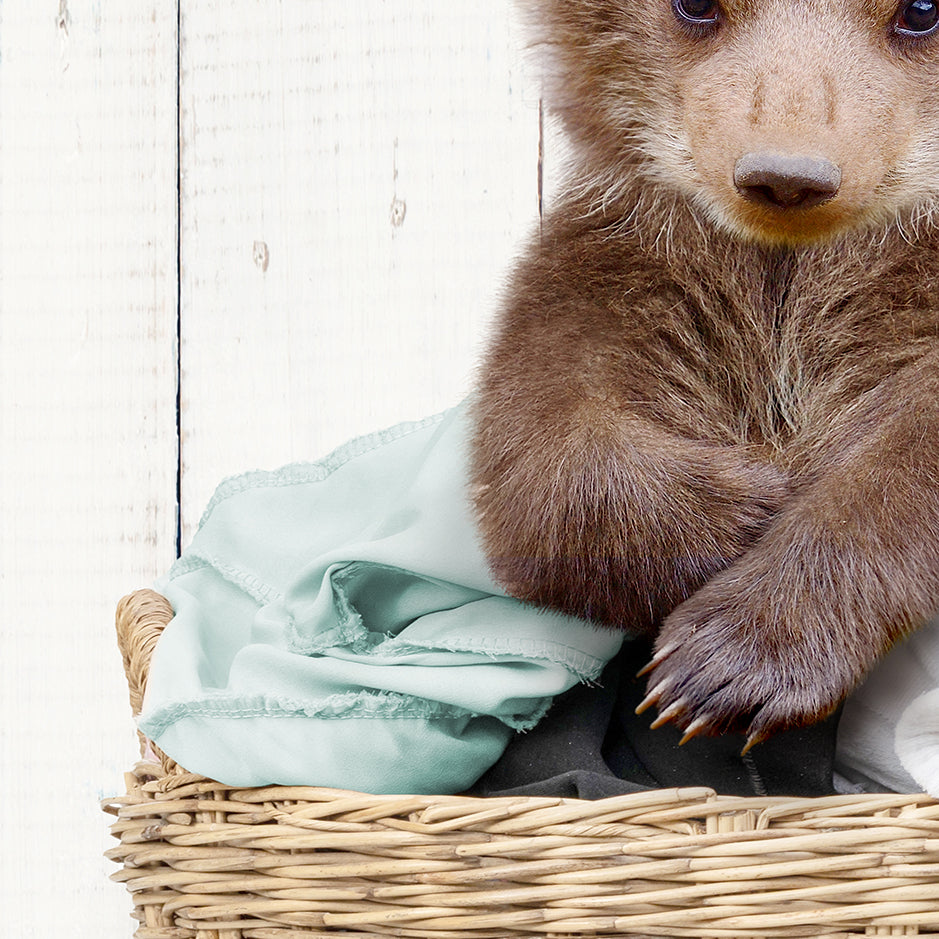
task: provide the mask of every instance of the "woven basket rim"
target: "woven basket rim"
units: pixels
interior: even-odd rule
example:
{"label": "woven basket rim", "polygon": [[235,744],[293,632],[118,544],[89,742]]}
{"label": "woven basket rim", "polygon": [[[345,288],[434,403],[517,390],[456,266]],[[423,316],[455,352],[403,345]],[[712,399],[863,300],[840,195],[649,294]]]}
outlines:
{"label": "woven basket rim", "polygon": [[[872,936],[939,936],[939,802],[924,794],[877,793],[814,798],[723,796],[707,788],[659,789],[596,800],[550,797],[380,795],[311,786],[235,788],[186,771],[158,752],[161,762],[143,761],[127,777],[127,795],[103,802],[120,844],[107,855],[124,867],[112,878],[125,884],[135,897],[139,939],[374,939],[375,935],[417,939],[526,939],[579,937],[733,939],[799,937],[850,939]],[[166,599],[151,589],[125,596],[118,608],[117,627],[134,712],[139,713],[151,655],[172,611]]]}

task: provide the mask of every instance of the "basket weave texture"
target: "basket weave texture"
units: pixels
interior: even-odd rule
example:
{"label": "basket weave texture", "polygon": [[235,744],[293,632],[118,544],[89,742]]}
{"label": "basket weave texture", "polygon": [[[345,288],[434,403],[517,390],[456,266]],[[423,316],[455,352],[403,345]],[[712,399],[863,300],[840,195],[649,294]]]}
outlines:
{"label": "basket weave texture", "polygon": [[[138,939],[369,939],[380,936],[426,939],[500,939],[597,936],[732,939],[783,937],[939,936],[939,802],[924,795],[879,794],[811,799],[722,797],[705,788],[660,790],[594,801],[542,797],[380,796],[322,788],[275,787],[238,790],[187,772],[158,753],[160,760],[140,763],[126,778],[128,795],[104,801],[118,845],[107,854],[123,868],[112,876],[133,893]],[[150,655],[173,610],[153,591],[139,591],[121,601],[116,622],[135,714],[139,711]]]}

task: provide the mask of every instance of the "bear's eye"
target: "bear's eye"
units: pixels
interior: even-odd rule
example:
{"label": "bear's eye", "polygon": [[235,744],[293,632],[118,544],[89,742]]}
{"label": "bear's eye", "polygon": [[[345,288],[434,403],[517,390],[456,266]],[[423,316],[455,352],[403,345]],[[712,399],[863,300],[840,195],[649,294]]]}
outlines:
{"label": "bear's eye", "polygon": [[936,31],[939,24],[939,4],[934,0],[908,0],[900,6],[894,21],[894,29],[900,34],[917,38],[929,35]]}
{"label": "bear's eye", "polygon": [[[673,9],[680,20],[696,26],[710,26],[716,24],[719,18],[720,8],[716,0],[673,0]],[[926,2],[926,0],[919,0],[919,2]]]}

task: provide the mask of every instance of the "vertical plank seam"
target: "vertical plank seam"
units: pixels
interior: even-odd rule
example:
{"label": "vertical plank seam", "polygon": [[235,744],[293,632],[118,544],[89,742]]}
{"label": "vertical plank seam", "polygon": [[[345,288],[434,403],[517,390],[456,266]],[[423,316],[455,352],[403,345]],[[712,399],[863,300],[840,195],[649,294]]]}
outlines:
{"label": "vertical plank seam", "polygon": [[540,96],[538,114],[538,145],[537,168],[537,199],[540,236],[543,236],[544,207],[543,201],[544,197],[544,167],[545,151],[544,128],[544,99]]}
{"label": "vertical plank seam", "polygon": [[182,40],[182,0],[176,0],[176,123],[175,127],[176,139],[176,265],[175,269],[176,361],[176,499],[175,551],[177,559],[182,554],[182,487],[183,483],[182,386],[182,249],[182,118],[181,100]]}

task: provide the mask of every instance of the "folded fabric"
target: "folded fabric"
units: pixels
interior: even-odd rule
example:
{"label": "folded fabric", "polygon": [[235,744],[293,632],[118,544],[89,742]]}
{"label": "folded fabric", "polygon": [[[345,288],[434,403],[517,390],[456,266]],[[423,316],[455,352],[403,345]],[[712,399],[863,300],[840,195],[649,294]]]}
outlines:
{"label": "folded fabric", "polygon": [[838,735],[837,755],[839,772],[868,789],[887,788],[903,792],[925,790],[939,798],[939,621],[939,616],[895,647],[872,671],[868,678],[849,698],[845,705]]}
{"label": "folded fabric", "polygon": [[898,720],[895,738],[895,750],[902,766],[921,788],[935,798],[939,798],[939,687],[920,695],[909,704]]}
{"label": "folded fabric", "polygon": [[318,785],[375,792],[449,793],[465,790],[499,757],[514,732],[534,727],[555,697],[579,682],[595,680],[621,645],[622,635],[509,599],[491,580],[472,525],[466,492],[466,413],[464,408],[355,440],[320,462],[246,474],[223,482],[210,502],[191,545],[156,588],[170,600],[176,615],[163,634],[152,659],[140,730],[182,766],[230,785]]}
{"label": "folded fabric", "polygon": [[597,686],[576,686],[556,699],[546,719],[530,732],[516,735],[498,761],[472,787],[473,794],[507,796],[556,796],[594,799],[656,788],[707,786],[724,795],[817,797],[835,793],[833,765],[838,714],[812,726],[784,731],[743,754],[747,734],[729,733],[714,737],[699,736],[682,745],[683,731],[670,724],[652,730],[648,714],[636,715],[636,708],[646,695],[646,681],[636,674],[652,657],[652,639],[643,637],[628,640],[604,670]]}

